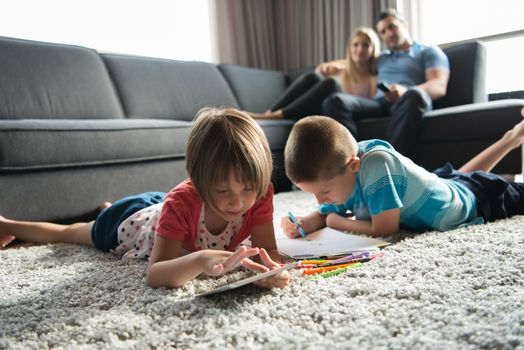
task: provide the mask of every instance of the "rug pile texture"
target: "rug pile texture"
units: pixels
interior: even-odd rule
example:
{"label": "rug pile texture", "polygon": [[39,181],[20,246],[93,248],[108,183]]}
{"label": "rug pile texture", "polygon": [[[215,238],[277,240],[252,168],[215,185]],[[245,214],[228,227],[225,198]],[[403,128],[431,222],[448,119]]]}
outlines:
{"label": "rug pile texture", "polygon": [[[240,277],[247,272],[236,272],[219,279],[199,278],[176,290],[148,288],[144,281],[145,262],[125,262],[114,256],[91,248],[65,244],[41,245],[0,251],[0,349],[76,348],[81,349],[210,349],[234,348],[257,349],[456,349],[524,349],[524,216],[445,232],[403,233],[391,239],[393,244],[384,249],[384,257],[332,278],[315,280],[305,278],[298,270],[292,270],[292,282],[286,289],[266,291],[249,286],[207,298],[193,298],[194,294]],[[281,216],[291,209],[297,215],[305,214],[315,208],[314,197],[300,192],[290,192],[275,195],[275,225],[278,229]]]}

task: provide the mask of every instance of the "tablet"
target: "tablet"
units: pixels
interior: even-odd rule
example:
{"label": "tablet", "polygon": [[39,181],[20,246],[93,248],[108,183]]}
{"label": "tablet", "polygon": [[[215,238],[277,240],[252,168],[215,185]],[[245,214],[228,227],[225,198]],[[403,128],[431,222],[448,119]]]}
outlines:
{"label": "tablet", "polygon": [[283,271],[289,270],[297,266],[299,263],[299,261],[287,264],[280,268],[261,273],[255,275],[241,280],[230,282],[225,285],[216,288],[206,292],[200,293],[195,295],[195,297],[200,297],[207,296],[235,289],[240,287],[254,282],[277,274]]}

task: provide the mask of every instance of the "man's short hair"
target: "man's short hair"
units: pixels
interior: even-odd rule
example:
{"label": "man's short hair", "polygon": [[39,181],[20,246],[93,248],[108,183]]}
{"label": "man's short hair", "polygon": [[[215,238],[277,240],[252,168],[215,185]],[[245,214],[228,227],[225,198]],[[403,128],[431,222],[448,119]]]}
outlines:
{"label": "man's short hair", "polygon": [[358,150],[358,146],[356,141],[349,131],[341,124],[331,118],[322,116],[311,116],[302,119],[295,123],[288,138],[284,151],[286,175],[295,183],[316,181],[321,180],[329,180],[345,172],[348,159],[357,155]]}
{"label": "man's short hair", "polygon": [[393,17],[399,20],[404,21],[405,21],[404,17],[395,9],[391,8],[388,8],[380,13],[378,18],[376,22],[374,23],[377,23],[382,20],[388,17]]}

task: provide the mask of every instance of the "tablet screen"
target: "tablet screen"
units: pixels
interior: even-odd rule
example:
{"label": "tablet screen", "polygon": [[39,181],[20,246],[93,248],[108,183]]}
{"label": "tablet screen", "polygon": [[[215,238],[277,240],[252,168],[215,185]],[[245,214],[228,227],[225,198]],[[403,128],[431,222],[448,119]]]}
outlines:
{"label": "tablet screen", "polygon": [[289,270],[297,266],[299,262],[290,263],[280,268],[262,273],[257,274],[253,276],[240,280],[231,282],[225,285],[216,288],[206,292],[200,293],[195,295],[195,297],[199,297],[206,296],[234,289],[254,282],[277,274],[283,271]]}

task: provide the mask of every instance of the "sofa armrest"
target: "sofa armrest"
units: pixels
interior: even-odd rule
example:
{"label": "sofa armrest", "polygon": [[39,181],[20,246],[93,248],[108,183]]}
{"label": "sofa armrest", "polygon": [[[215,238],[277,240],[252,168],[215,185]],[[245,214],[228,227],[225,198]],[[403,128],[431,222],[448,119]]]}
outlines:
{"label": "sofa armrest", "polygon": [[423,117],[423,126],[420,135],[420,141],[426,143],[443,142],[457,140],[497,139],[523,119],[520,112],[524,105],[524,99],[510,99],[504,100],[487,102],[444,108],[425,113]]}
{"label": "sofa armrest", "polygon": [[[520,111],[524,105],[524,100],[516,99],[473,104],[446,108],[425,113],[417,146],[414,151],[412,157],[418,164],[430,170],[449,162],[458,168],[484,149],[496,141],[516,124],[523,120]],[[517,174],[522,172],[522,149],[516,149],[508,154],[493,170],[494,173],[505,174]]]}

